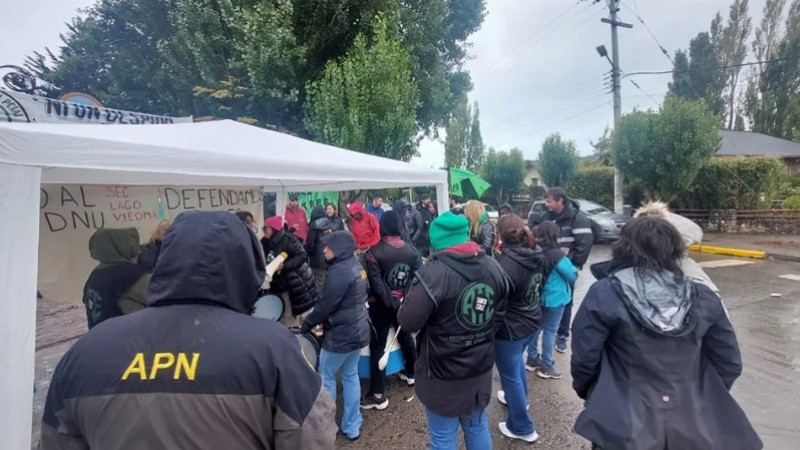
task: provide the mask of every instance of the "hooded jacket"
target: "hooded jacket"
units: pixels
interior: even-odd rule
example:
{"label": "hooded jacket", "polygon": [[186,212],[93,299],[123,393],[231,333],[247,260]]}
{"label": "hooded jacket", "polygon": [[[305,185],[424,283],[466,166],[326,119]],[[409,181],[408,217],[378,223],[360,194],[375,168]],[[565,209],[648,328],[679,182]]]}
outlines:
{"label": "hooded jacket", "polygon": [[304,246],[306,244],[309,231],[309,226],[307,213],[302,207],[298,206],[293,210],[290,205],[286,205],[284,217],[287,225],[299,239]]}
{"label": "hooded jacket", "polygon": [[151,268],[131,262],[139,254],[139,237],[136,228],[126,229],[100,229],[88,240],[91,257],[101,263],[91,273],[84,286],[83,301],[86,311],[89,329],[106,320],[143,309],[146,304],[146,294]]}
{"label": "hooded jacket", "polygon": [[214,450],[221,449],[334,449],[335,432],[334,404],[321,385],[321,380],[302,356],[297,338],[282,324],[249,316],[266,270],[257,237],[235,216],[226,212],[189,211],[180,214],[165,236],[162,254],[149,288],[149,307],[137,313],[113,319],[92,329],[67,352],[55,370],[45,406],[40,449],[47,450],[82,449],[124,450],[133,448]]}
{"label": "hooded jacket", "polygon": [[307,253],[309,257],[312,269],[326,269],[328,266],[324,256],[324,244],[322,244],[322,237],[333,232],[344,230],[344,224],[341,218],[337,215],[330,217],[327,216],[324,207],[318,206],[313,209],[311,213],[311,221],[307,245]]}
{"label": "hooded jacket", "polygon": [[[568,249],[567,256],[576,268],[582,269],[588,259],[594,241],[591,223],[586,215],[581,211],[578,203],[571,199],[566,199],[564,203],[564,208],[561,213],[548,212],[544,219],[555,222],[561,229],[561,235],[557,241],[562,247]],[[534,220],[534,214],[529,215],[529,226],[531,229],[540,224]]]}
{"label": "hooded jacket", "polygon": [[421,255],[412,245],[402,241],[395,213],[391,211],[386,213],[381,221],[381,241],[366,252],[365,258],[371,296],[370,313],[375,317],[382,317],[387,324],[396,322],[397,311],[416,272],[422,265]]}
{"label": "hooded jacket", "polygon": [[541,296],[546,270],[543,253],[540,248],[533,249],[516,244],[515,245],[503,244],[501,253],[497,258],[498,263],[509,277],[511,289],[507,296],[499,299],[496,309],[496,338],[508,341],[516,340],[530,335],[540,328],[542,319],[541,302]]}
{"label": "hooded jacket", "polygon": [[325,331],[322,347],[326,350],[337,353],[348,353],[362,348],[368,345],[370,340],[370,328],[366,303],[368,285],[367,276],[354,254],[356,248],[354,239],[349,232],[339,231],[327,235],[323,240],[323,245],[329,248],[336,255],[331,261],[319,301],[300,329],[305,332],[320,324],[324,324]]}
{"label": "hooded jacket", "polygon": [[261,243],[267,264],[283,252],[287,255],[280,273],[276,273],[270,288],[274,293],[288,292],[293,315],[297,316],[313,308],[318,297],[318,290],[313,273],[308,263],[308,257],[299,239],[285,230],[275,231],[270,239],[262,238]]}
{"label": "hooded jacket", "polygon": [[607,276],[591,286],[572,324],[573,346],[571,369],[574,389],[581,398],[586,399],[586,407],[577,420],[575,431],[601,448],[631,450],[694,449],[723,450],[746,450],[761,449],[763,445],[746,416],[729,392],[742,370],[742,362],[734,330],[719,297],[707,287],[687,280],[675,281],[671,273],[640,272],[617,260],[614,266],[605,263],[603,272],[592,270],[595,274]]}
{"label": "hooded jacket", "polygon": [[408,333],[420,332],[417,337],[418,357],[415,371],[416,391],[422,403],[437,414],[447,417],[470,416],[476,401],[479,409],[484,409],[490,402],[494,357],[495,312],[498,301],[508,295],[509,287],[508,277],[496,261],[486,255],[476,244],[469,242],[442,250],[433,256],[432,262],[418,270],[398,314],[399,323]]}
{"label": "hooded jacket", "polygon": [[544,257],[546,268],[546,275],[542,293],[542,306],[549,308],[555,308],[563,306],[569,303],[572,299],[573,286],[577,279],[578,275],[577,270],[568,257],[566,257],[560,248],[555,247],[544,250]]}
{"label": "hooded jacket", "polygon": [[377,244],[380,240],[380,228],[378,220],[372,215],[367,213],[361,202],[355,201],[349,205],[348,210],[352,218],[352,233],[356,241],[357,248],[360,250],[365,250]]}

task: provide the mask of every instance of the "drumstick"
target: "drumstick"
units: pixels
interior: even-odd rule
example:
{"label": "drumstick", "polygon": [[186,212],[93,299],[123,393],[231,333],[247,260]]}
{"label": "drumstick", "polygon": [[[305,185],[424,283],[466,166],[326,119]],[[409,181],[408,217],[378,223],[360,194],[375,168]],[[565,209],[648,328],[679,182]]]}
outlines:
{"label": "drumstick", "polygon": [[380,370],[384,370],[387,365],[390,356],[390,352],[401,330],[401,326],[398,327],[391,341],[387,343],[386,347],[385,347],[383,356],[380,359],[378,365]]}

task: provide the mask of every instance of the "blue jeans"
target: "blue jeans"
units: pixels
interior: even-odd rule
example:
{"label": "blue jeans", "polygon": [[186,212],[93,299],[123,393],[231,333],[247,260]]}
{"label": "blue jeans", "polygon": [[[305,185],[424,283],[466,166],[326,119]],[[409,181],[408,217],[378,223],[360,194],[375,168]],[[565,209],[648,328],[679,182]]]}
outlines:
{"label": "blue jeans", "polygon": [[325,389],[335,402],[337,395],[336,375],[340,370],[343,388],[344,410],[342,418],[342,432],[349,438],[359,437],[362,420],[360,409],[360,381],[358,375],[358,363],[360,355],[360,349],[349,353],[336,353],[322,349],[320,355],[319,368]]}
{"label": "blue jeans", "polygon": [[540,355],[538,349],[538,342],[540,334],[543,334],[542,341],[542,348],[541,359],[545,366],[552,366],[554,363],[553,356],[556,334],[563,315],[565,312],[565,305],[556,308],[542,307],[543,319],[542,326],[534,335],[528,346],[528,359],[534,359]]}
{"label": "blue jeans", "polygon": [[491,450],[492,446],[488,423],[488,418],[485,410],[479,410],[476,404],[470,417],[443,417],[426,408],[426,412],[430,439],[430,450],[457,450],[459,424],[464,432],[464,437],[467,450]]}
{"label": "blue jeans", "polygon": [[535,425],[527,411],[528,397],[526,371],[523,356],[524,350],[532,340],[535,333],[529,335],[513,341],[495,339],[495,361],[500,377],[502,387],[505,392],[505,396],[508,406],[508,418],[506,424],[510,431],[519,435],[528,435],[535,432]]}

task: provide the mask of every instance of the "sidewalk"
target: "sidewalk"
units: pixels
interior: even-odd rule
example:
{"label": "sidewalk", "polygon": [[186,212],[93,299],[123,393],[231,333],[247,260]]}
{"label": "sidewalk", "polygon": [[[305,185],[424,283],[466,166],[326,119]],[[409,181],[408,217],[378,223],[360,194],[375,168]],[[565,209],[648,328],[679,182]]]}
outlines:
{"label": "sidewalk", "polygon": [[800,261],[800,236],[790,235],[762,234],[733,234],[705,233],[703,239],[702,244],[715,246],[750,250],[763,251],[767,253],[768,257],[773,257],[777,259],[784,259]]}

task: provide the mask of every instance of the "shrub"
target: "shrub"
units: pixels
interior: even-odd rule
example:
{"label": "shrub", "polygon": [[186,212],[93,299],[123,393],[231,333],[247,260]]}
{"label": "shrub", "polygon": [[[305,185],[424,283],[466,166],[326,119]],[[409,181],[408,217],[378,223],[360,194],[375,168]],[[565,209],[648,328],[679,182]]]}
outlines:
{"label": "shrub", "polygon": [[757,157],[734,157],[732,158],[714,158],[702,167],[692,186],[677,198],[673,205],[678,208],[697,209],[752,209],[769,207],[778,192],[786,173],[786,167],[779,158]]}
{"label": "shrub", "polygon": [[783,207],[787,209],[800,209],[800,195],[793,195],[785,200],[783,203]]}
{"label": "shrub", "polygon": [[612,167],[600,166],[588,166],[580,168],[574,177],[570,182],[568,188],[568,192],[571,197],[578,198],[582,198],[594,201],[606,207],[613,208],[614,194],[614,170]]}

